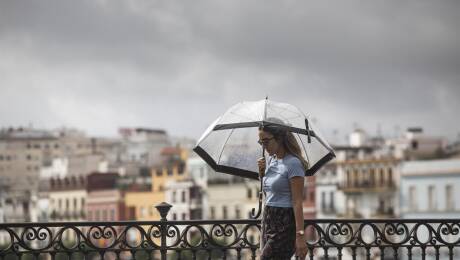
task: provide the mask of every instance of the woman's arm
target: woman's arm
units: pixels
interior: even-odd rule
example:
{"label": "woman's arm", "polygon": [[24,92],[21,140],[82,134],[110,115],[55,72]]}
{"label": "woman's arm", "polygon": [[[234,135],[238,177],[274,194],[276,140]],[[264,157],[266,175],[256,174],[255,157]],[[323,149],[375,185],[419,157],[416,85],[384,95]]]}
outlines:
{"label": "woman's arm", "polygon": [[304,231],[303,203],[303,197],[304,177],[295,176],[290,179],[290,183],[292,198],[293,207],[295,218],[296,230],[296,256],[300,256],[300,259],[304,259],[307,253],[307,247],[306,242],[305,235],[301,235],[297,233],[297,231]]}

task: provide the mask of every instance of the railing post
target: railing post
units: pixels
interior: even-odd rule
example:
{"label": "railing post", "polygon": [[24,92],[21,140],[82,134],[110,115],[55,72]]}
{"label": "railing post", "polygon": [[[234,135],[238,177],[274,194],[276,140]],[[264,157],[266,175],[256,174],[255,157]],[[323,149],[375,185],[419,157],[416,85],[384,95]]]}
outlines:
{"label": "railing post", "polygon": [[163,202],[159,204],[155,206],[155,207],[160,214],[161,218],[160,230],[161,234],[161,246],[160,250],[161,254],[161,260],[166,260],[167,258],[167,246],[166,242],[167,234],[166,236],[167,228],[167,217],[169,210],[173,206],[165,202]]}

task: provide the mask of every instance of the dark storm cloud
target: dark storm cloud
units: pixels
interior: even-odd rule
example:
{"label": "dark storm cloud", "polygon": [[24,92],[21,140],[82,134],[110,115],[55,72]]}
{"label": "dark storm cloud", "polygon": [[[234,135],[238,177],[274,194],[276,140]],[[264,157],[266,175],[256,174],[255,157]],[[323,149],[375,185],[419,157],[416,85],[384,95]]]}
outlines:
{"label": "dark storm cloud", "polygon": [[[433,134],[454,137],[460,130],[460,124],[453,119],[460,110],[459,100],[460,96],[460,5],[458,1],[322,1],[315,3],[296,1],[188,1],[183,3],[172,1],[5,1],[0,3],[0,63],[1,109],[0,125],[27,123],[31,121],[48,125],[68,124],[83,128],[94,134],[111,134],[118,125],[142,125],[165,128],[174,133],[197,137],[210,121],[228,107],[241,100],[255,100],[269,95],[272,99],[295,104],[314,116],[329,135],[334,128],[346,132],[355,122],[373,132],[378,124],[389,133],[397,125],[404,127],[420,124]],[[4,105],[14,99],[13,105]],[[12,109],[18,113],[8,113]]]}

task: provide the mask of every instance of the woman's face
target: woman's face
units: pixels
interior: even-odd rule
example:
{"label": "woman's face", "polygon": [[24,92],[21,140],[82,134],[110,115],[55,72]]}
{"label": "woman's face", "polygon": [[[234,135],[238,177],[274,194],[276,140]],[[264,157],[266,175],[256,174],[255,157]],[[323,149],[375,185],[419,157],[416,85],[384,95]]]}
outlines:
{"label": "woman's face", "polygon": [[279,148],[279,144],[272,134],[268,132],[261,130],[259,130],[259,141],[258,139],[259,144],[263,146],[268,153],[270,155],[275,155]]}

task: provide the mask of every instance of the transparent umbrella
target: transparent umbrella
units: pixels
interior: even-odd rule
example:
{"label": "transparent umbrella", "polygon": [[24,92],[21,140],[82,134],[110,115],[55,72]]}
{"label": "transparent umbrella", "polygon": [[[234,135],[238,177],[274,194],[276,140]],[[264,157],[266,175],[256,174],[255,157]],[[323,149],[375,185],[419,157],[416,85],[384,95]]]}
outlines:
{"label": "transparent umbrella", "polygon": [[[229,109],[212,123],[197,142],[194,151],[210,165],[215,171],[234,175],[252,179],[259,179],[257,160],[262,156],[265,156],[263,149],[257,142],[258,138],[258,127],[263,126],[273,125],[284,127],[294,134],[301,148],[303,155],[307,160],[309,164],[309,168],[305,171],[306,176],[311,176],[321,168],[326,163],[335,157],[334,151],[321,136],[319,132],[304,113],[295,106],[285,103],[273,102],[267,98],[259,101],[242,102],[235,105]],[[262,195],[260,194],[259,204],[260,204]]]}

